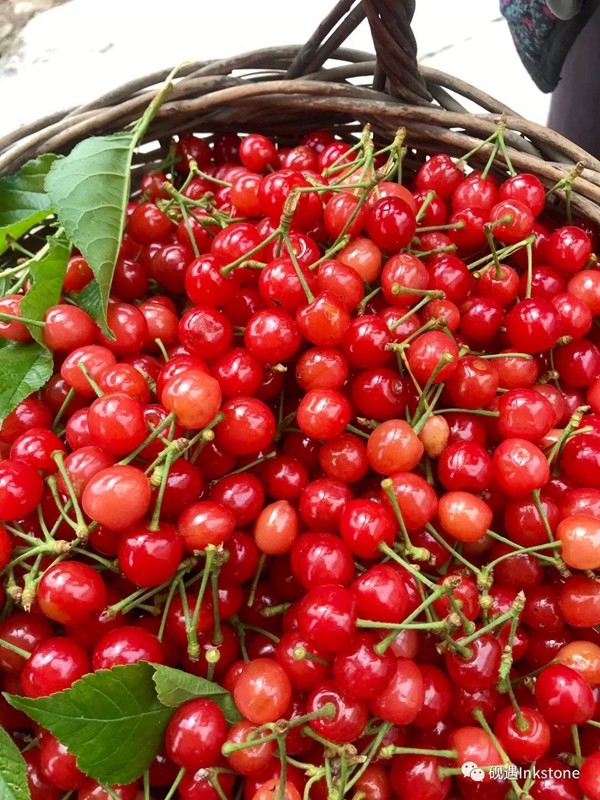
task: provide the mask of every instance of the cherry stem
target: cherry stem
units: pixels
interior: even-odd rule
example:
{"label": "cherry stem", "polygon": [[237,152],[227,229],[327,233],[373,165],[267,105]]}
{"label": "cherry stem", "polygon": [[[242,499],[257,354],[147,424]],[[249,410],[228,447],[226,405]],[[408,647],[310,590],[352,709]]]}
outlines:
{"label": "cherry stem", "polygon": [[430,580],[422,573],[417,565],[413,565],[406,561],[384,542],[381,542],[378,547],[379,550],[387,555],[391,559],[395,561],[405,568],[413,577],[433,591],[439,588],[437,584]]}
{"label": "cherry stem", "polygon": [[280,228],[278,228],[270,234],[256,246],[237,259],[230,263],[220,269],[220,272],[223,277],[228,277],[231,272],[253,256],[258,253],[267,245],[280,236],[282,232]]}
{"label": "cherry stem", "polygon": [[[392,332],[400,325],[405,321],[412,316],[431,301],[432,297],[428,295],[424,297],[414,306],[406,313],[401,317],[393,322],[389,327]],[[380,291],[379,287],[376,292]]]}
{"label": "cherry stem", "polygon": [[[455,587],[448,580],[441,585],[433,585],[435,587],[430,595],[424,599],[418,607],[406,617],[403,624],[409,623],[427,609],[440,598],[449,593]],[[374,649],[379,655],[383,655],[400,633],[402,629],[394,629],[391,633],[374,646]]]}
{"label": "cherry stem", "polygon": [[220,784],[216,775],[212,774],[212,770],[210,770],[211,773],[209,777],[209,781],[216,794],[217,794],[220,800],[228,800]]}
{"label": "cherry stem", "polygon": [[0,321],[7,322],[17,322],[26,325],[35,327],[39,327],[43,328],[45,326],[45,322],[38,320],[36,320],[6,313],[0,313]]}
{"label": "cherry stem", "polygon": [[164,800],[172,800],[178,787],[182,780],[186,772],[185,768],[181,768],[174,780],[169,790],[165,796]]}
{"label": "cherry stem", "polygon": [[425,528],[439,544],[443,546],[449,553],[476,575],[479,573],[479,569],[465,558],[463,555],[453,548],[451,544],[442,537],[434,527],[430,523],[426,523]]}
{"label": "cherry stem", "polygon": [[511,681],[507,680],[502,688],[499,688],[500,692],[505,689],[515,713],[516,719],[516,726],[520,731],[525,732],[529,729],[530,726],[523,714],[521,709],[517,701]]}
{"label": "cherry stem", "polygon": [[289,255],[295,270],[297,276],[309,304],[313,302],[315,298],[307,282],[299,263],[288,233],[287,232],[282,235],[288,249]]}
{"label": "cherry stem", "polygon": [[356,309],[357,316],[361,316],[365,313],[366,307],[371,300],[375,297],[382,291],[380,285],[368,294],[366,295],[358,305]]}
{"label": "cherry stem", "polygon": [[472,634],[476,629],[475,623],[466,617],[462,609],[461,602],[458,598],[456,598],[452,592],[448,592],[448,599],[449,603],[452,608],[452,613],[457,616],[460,624],[467,635]]}
{"label": "cherry stem", "polygon": [[413,546],[409,536],[399,504],[393,489],[393,481],[389,478],[385,478],[380,484],[393,508],[404,542],[404,552],[416,561],[427,561],[431,555],[429,551],[425,548]]}
{"label": "cherry stem", "polygon": [[571,727],[571,731],[573,742],[575,758],[577,767],[581,767],[583,760],[580,740],[578,727],[575,723]]}
{"label": "cherry stem", "polygon": [[422,413],[427,402],[427,397],[436,379],[440,373],[453,359],[452,355],[448,353],[443,353],[434,369],[427,380],[427,381],[421,392],[421,395],[417,407],[413,416],[413,421],[418,420],[421,413]]}
{"label": "cherry stem", "polygon": [[219,603],[218,590],[218,578],[220,570],[220,564],[216,561],[211,570],[210,575],[213,609],[213,631],[212,640],[215,645],[221,645],[223,642],[218,603]]}
{"label": "cherry stem", "polygon": [[252,607],[254,603],[255,596],[260,578],[264,568],[266,560],[266,553],[262,552],[260,556],[256,571],[251,587],[247,603],[247,607]]}
{"label": "cherry stem", "polygon": [[567,441],[574,431],[580,424],[586,412],[590,410],[590,406],[585,405],[577,408],[573,413],[569,421],[563,430],[562,434],[553,446],[547,458],[550,466],[555,459],[559,458],[563,448]]}
{"label": "cherry stem", "polygon": [[[530,234],[529,236],[519,242],[500,249],[496,251],[497,257],[502,259],[507,258],[527,245],[528,242],[535,243],[535,234]],[[469,270],[475,269],[482,265],[486,265],[485,271],[493,265],[493,263],[487,264],[494,261],[492,253],[484,256],[468,265]]]}
{"label": "cherry stem", "polygon": [[478,353],[471,351],[471,354],[476,356],[485,360],[491,360],[510,357],[519,358],[526,360],[533,360],[533,355],[526,353],[515,352],[497,353],[488,354],[486,353]]}
{"label": "cherry stem", "polygon": [[70,477],[64,463],[64,455],[63,451],[57,450],[51,454],[52,458],[56,464],[59,472],[62,478],[68,493],[76,518],[77,523],[76,532],[77,538],[81,541],[86,541],[89,534],[89,530],[82,511]]}
{"label": "cherry stem", "polygon": [[74,398],[76,393],[74,388],[71,387],[69,390],[54,419],[51,426],[53,429],[57,427],[63,415]]}
{"label": "cherry stem", "polygon": [[461,157],[457,164],[465,163],[488,144],[495,143],[498,137],[500,130],[504,130],[506,126],[505,121],[501,118],[494,132],[484,140],[480,142],[471,150]]}
{"label": "cherry stem", "polygon": [[369,439],[370,434],[350,424],[348,424],[345,429],[349,432],[353,433],[354,435],[359,436],[366,439]]}
{"label": "cherry stem", "polygon": [[56,477],[53,475],[47,477],[47,483],[57,508],[59,512],[60,518],[55,525],[51,533],[55,533],[61,520],[67,523],[73,530],[77,531],[78,524],[69,517],[67,512],[71,509],[72,505],[70,500],[65,504],[63,504],[57,488]]}
{"label": "cherry stem", "polygon": [[[490,529],[488,529],[487,534],[489,537],[510,547],[514,550],[514,554],[520,553],[527,548],[501,535]],[[539,553],[533,553],[538,560],[551,566],[556,566],[556,557],[549,557]]]}
{"label": "cherry stem", "polygon": [[513,663],[513,651],[514,641],[520,619],[520,612],[511,617],[509,635],[502,654],[499,670],[499,683],[498,687],[501,692],[505,686],[510,686],[510,682],[509,678]]}
{"label": "cherry stem", "polygon": [[317,663],[328,666],[331,666],[331,662],[325,659],[315,655],[311,653],[303,646],[299,645],[293,649],[293,658],[298,661],[303,660],[308,660],[312,662]]}
{"label": "cherry stem", "polygon": [[523,591],[520,591],[511,605],[508,611],[496,617],[486,625],[478,629],[471,635],[460,639],[457,643],[462,647],[466,647],[482,635],[489,632],[502,625],[506,622],[514,618],[518,618],[522,612],[525,602],[525,596]]}
{"label": "cherry stem", "polygon": [[237,469],[227,473],[227,476],[229,476],[242,473],[251,469],[256,466],[274,458],[277,456],[277,452],[271,452]]}
{"label": "cherry stem", "polygon": [[452,759],[455,759],[459,756],[457,750],[449,749],[442,749],[438,750],[423,748],[417,748],[397,746],[389,744],[382,748],[379,753],[381,758],[388,759],[396,755],[420,755],[432,757]]}
{"label": "cherry stem", "polygon": [[27,651],[8,641],[0,638],[0,648],[3,648],[25,659],[26,660],[30,658],[31,652]]}
{"label": "cherry stem", "polygon": [[343,751],[343,746],[337,745],[316,733],[309,725],[305,725],[302,730],[303,735],[310,738],[323,745],[326,749],[334,752],[339,755],[341,755]]}
{"label": "cherry stem", "polygon": [[444,384],[440,383],[429,397],[425,397],[424,404],[426,406],[422,414],[418,417],[416,411],[411,424],[416,435],[421,432],[430,416],[432,416],[435,410],[435,407],[441,396],[444,390]]}
{"label": "cherry stem", "polygon": [[466,224],[464,220],[460,220],[457,222],[431,226],[417,227],[415,232],[417,236],[423,233],[433,232],[449,230],[460,230],[464,228]]}
{"label": "cherry stem", "polygon": [[107,785],[103,784],[99,784],[103,791],[104,791],[114,800],[121,800],[121,799],[117,793],[113,790],[113,788]]}
{"label": "cherry stem", "polygon": [[[512,765],[511,761],[498,738],[487,722],[482,710],[477,707],[473,712],[473,716],[479,723],[496,748],[501,757],[503,765]],[[514,779],[508,779],[517,797],[523,800],[532,800]]]}
{"label": "cherry stem", "polygon": [[442,630],[447,624],[442,620],[427,622],[408,623],[405,621],[401,623],[392,623],[369,620],[358,618],[356,624],[357,628],[376,629],[382,629],[386,630],[393,629],[399,632],[406,630]]}
{"label": "cherry stem", "polygon": [[[193,661],[197,661],[199,657],[200,652],[197,635],[197,629],[202,603],[211,574],[215,548],[210,545],[205,549],[206,558],[202,578],[198,592],[193,613],[188,624],[186,619],[187,650],[189,658]],[[186,592],[182,592],[182,600]],[[215,612],[218,613],[218,606]],[[187,596],[185,604],[187,605]]]}
{"label": "cherry stem", "polygon": [[374,739],[367,748],[361,755],[365,757],[363,762],[347,784],[347,790],[351,789],[362,776],[372,761],[374,757],[380,753],[379,749],[382,742],[392,725],[391,723],[384,723],[380,728]]}
{"label": "cherry stem", "polygon": [[[151,432],[140,445],[127,456],[120,461],[119,464],[126,465],[130,463],[155,439],[170,425],[176,421],[176,417],[175,413],[171,412],[157,425],[153,428]],[[165,459],[168,452],[168,448],[174,443],[170,442],[165,449]],[[151,465],[153,468],[154,464]]]}
{"label": "cherry stem", "polygon": [[98,397],[103,397],[104,393],[90,374],[84,362],[80,362],[78,365],[80,369],[86,378],[88,382]]}
{"label": "cherry stem", "polygon": [[162,642],[164,635],[167,619],[167,615],[175,593],[178,589],[179,583],[182,579],[180,575],[178,578],[172,580],[170,584],[163,608],[162,613],[161,621],[157,635],[157,638]]}
{"label": "cherry stem", "polygon": [[[500,412],[496,411],[491,411],[483,409],[469,409],[468,413],[481,416],[494,417],[498,417]],[[457,408],[446,408],[442,409],[439,409],[433,413],[437,414],[441,414],[455,412],[463,412],[464,414],[465,409]]]}
{"label": "cherry stem", "polygon": [[423,217],[427,209],[433,200],[437,198],[437,194],[434,190],[430,189],[427,193],[426,197],[421,206],[417,212],[416,217],[417,224]]}

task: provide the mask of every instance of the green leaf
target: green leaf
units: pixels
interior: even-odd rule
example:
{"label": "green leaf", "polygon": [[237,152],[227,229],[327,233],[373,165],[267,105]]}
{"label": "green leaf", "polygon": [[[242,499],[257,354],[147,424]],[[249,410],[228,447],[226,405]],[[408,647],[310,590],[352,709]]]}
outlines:
{"label": "green leaf", "polygon": [[53,163],[58,162],[58,155],[46,154],[28,162],[15,174],[0,178],[0,254],[7,250],[10,239],[18,239],[34,226],[44,220],[52,212],[52,205],[44,186],[46,176]]}
{"label": "green leaf", "polygon": [[222,711],[228,722],[232,723],[240,720],[242,716],[235,705],[232,695],[222,687],[215,683],[177,669],[161,665],[153,665],[155,670],[153,678],[159,699],[163,705],[176,708],[189,700],[197,698],[206,698],[212,700]]}
{"label": "green leaf", "polygon": [[49,696],[33,699],[12,695],[4,695],[12,706],[23,711],[59,739],[77,759],[77,765],[84,773],[105,784],[127,784],[139,778],[150,765],[162,746],[166,727],[173,713],[172,708],[167,708],[158,701],[152,677],[155,668],[147,663],[142,662],[91,673],[76,681],[71,688]]}
{"label": "green leaf", "polygon": [[47,176],[45,185],[59,220],[72,244],[78,248],[89,264],[94,274],[99,290],[101,302],[97,320],[106,332],[106,312],[112,279],[125,224],[125,213],[130,190],[130,174],[133,151],[137,141],[136,132],[121,132],[101,137],[91,137],[77,144],[68,156],[54,163]]}
{"label": "green leaf", "polygon": [[97,301],[90,306],[96,310],[96,319],[106,334],[110,335],[106,322],[106,312],[112,279],[124,229],[127,203],[129,198],[131,167],[134,150],[146,132],[150,123],[169,91],[178,66],[170,74],[141,117],[129,131],[85,139],[74,147],[68,156],[54,163],[46,178],[45,187],[54,207],[59,220],[72,244],[83,254],[94,274],[100,298],[100,310],[96,309]]}
{"label": "green leaf", "polygon": [[[71,247],[63,231],[58,231],[55,235],[49,238],[45,247],[28,263],[30,274],[33,284],[21,302],[20,311],[22,316],[29,319],[43,321],[47,310],[52,306],[59,302]],[[32,324],[29,328],[31,334],[38,342],[43,343],[42,329]]]}
{"label": "green leaf", "polygon": [[36,342],[24,343],[12,342],[0,349],[0,422],[4,419],[19,403],[33,392],[44,386],[51,376],[53,371],[53,357],[49,350]]}
{"label": "green leaf", "polygon": [[30,794],[27,781],[26,763],[17,747],[7,732],[0,726],[0,800],[30,800]]}

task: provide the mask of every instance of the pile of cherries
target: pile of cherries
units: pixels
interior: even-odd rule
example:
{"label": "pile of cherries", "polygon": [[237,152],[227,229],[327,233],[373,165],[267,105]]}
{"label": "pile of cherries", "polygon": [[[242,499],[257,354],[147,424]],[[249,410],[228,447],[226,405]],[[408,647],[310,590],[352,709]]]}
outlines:
{"label": "pile of cherries", "polygon": [[[65,689],[91,671],[142,661],[163,663],[219,683],[231,692],[243,719],[230,726],[212,699],[190,700],[176,711],[146,782],[106,789],[81,773],[67,748],[1,699],[0,722],[25,749],[32,800],[138,798],[197,800],[457,800],[575,800],[600,800],[600,477],[600,270],[596,268],[596,232],[586,220],[572,219],[536,177],[491,161],[483,172],[438,153],[407,177],[401,136],[378,151],[368,132],[347,142],[317,130],[289,149],[259,134],[179,137],[162,172],[146,173],[130,205],[108,309],[109,337],[76,302],[93,275],[82,255],[74,254],[68,263],[62,302],[48,310],[41,333],[55,357],[55,373],[43,389],[19,403],[0,427],[0,564],[3,580],[0,656],[1,690],[35,699]],[[0,336],[13,341],[31,340],[19,310],[25,280],[13,269],[18,288],[0,300]],[[570,193],[571,175],[558,188]]]}

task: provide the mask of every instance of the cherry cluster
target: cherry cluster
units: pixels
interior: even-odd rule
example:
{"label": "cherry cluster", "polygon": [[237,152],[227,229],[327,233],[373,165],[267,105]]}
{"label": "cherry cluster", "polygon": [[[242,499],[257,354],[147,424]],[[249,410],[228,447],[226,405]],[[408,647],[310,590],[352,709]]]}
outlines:
{"label": "cherry cluster", "polygon": [[[596,268],[596,230],[570,213],[571,175],[548,193],[536,175],[513,171],[499,127],[483,172],[439,153],[410,170],[402,134],[378,150],[368,131],[348,142],[317,130],[289,148],[260,135],[179,136],[162,172],[147,172],[129,207],[104,330],[78,301],[94,276],[82,255],[70,257],[61,302],[48,310],[40,335],[55,356],[55,373],[43,389],[19,403],[0,427],[0,566],[4,580],[0,634],[1,689],[35,699],[66,689],[89,672],[142,661],[173,666],[220,684],[232,694],[242,719],[229,727],[219,706],[208,697],[189,701],[176,710],[148,777],[152,797],[188,800],[433,800],[600,799],[600,465],[600,270]],[[0,722],[23,745],[32,800],[142,798],[142,783],[106,788],[83,774],[64,745],[1,699]],[[24,282],[0,301],[0,337],[28,342],[31,330],[20,315]],[[514,778],[509,768],[533,764],[543,777]]]}

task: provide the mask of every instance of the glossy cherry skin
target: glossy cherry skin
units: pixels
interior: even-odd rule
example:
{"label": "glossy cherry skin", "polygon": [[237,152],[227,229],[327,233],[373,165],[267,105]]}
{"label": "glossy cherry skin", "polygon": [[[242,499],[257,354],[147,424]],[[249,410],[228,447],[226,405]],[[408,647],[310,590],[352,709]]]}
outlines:
{"label": "glossy cherry skin", "polygon": [[358,610],[358,605],[354,596],[349,590],[342,587],[330,584],[315,587],[310,590],[300,602],[298,609],[298,622],[301,632],[312,642],[325,651],[335,652],[345,645],[354,632]]}
{"label": "glossy cherry skin", "polygon": [[87,564],[75,561],[68,561],[63,563],[55,564],[45,571],[38,585],[37,600],[44,615],[53,621],[71,625],[81,625],[94,613],[104,609],[107,597],[105,584],[101,576]]}
{"label": "glossy cherry skin", "polygon": [[25,696],[34,698],[46,696],[70,687],[77,680],[90,671],[90,664],[88,655],[81,645],[72,639],[65,637],[51,637],[43,641],[32,654],[21,672],[21,685]]}
{"label": "glossy cherry skin", "polygon": [[217,425],[215,442],[218,446],[235,455],[245,455],[255,453],[269,446],[275,434],[276,424],[273,414],[267,405],[257,398],[245,397],[237,397],[224,404],[221,410],[224,416],[223,421]]}
{"label": "glossy cherry skin", "polygon": [[[52,630],[49,620],[41,616],[23,612],[14,612],[0,623],[0,639],[14,645],[24,651],[32,653],[42,641],[52,636]],[[4,672],[10,674],[19,674],[26,662],[26,657],[4,647],[0,647],[0,669]]]}
{"label": "glossy cherry skin", "polygon": [[360,617],[381,622],[399,623],[411,609],[412,595],[408,594],[411,589],[411,576],[402,569],[396,570],[391,564],[376,564],[372,566],[365,572],[355,579],[350,588],[358,603],[358,612]]}
{"label": "glossy cherry skin", "polygon": [[85,781],[85,775],[76,767],[76,758],[53,736],[48,731],[44,731],[40,744],[40,768],[47,780],[64,791],[71,791],[79,789]]}
{"label": "glossy cherry skin", "polygon": [[600,565],[600,520],[590,515],[580,514],[563,517],[557,528],[557,539],[563,543],[561,553],[566,564],[576,569],[597,569]]}
{"label": "glossy cherry skin", "polygon": [[347,585],[355,577],[355,570],[352,551],[339,537],[329,533],[305,532],[294,543],[291,553],[291,566],[293,574],[306,590],[315,586],[334,583],[341,585]]}
{"label": "glossy cherry skin", "polygon": [[492,460],[485,448],[479,443],[467,441],[458,441],[448,445],[441,454],[438,461],[438,477],[443,486],[450,491],[471,491],[477,493],[489,488],[493,479],[493,473]]}
{"label": "glossy cherry skin", "polygon": [[579,784],[586,797],[593,798],[600,796],[600,752],[596,751],[586,757],[582,765],[580,772]]}
{"label": "glossy cherry skin", "polygon": [[494,731],[511,760],[518,762],[529,762],[536,761],[546,754],[550,746],[550,726],[543,716],[532,708],[522,707],[520,711],[524,726],[523,731],[519,726],[518,720],[515,710],[511,707],[507,706],[499,712],[494,723]]}
{"label": "glossy cherry skin", "polygon": [[589,685],[577,672],[560,664],[551,664],[536,678],[535,693],[538,706],[545,719],[550,723],[571,725],[585,722],[593,716],[595,704],[592,691]]}
{"label": "glossy cherry skin", "polygon": [[423,706],[425,698],[425,688],[423,678],[418,666],[411,660],[399,657],[396,661],[396,671],[385,690],[370,701],[370,706],[372,713],[387,721],[397,725],[411,724]]}
{"label": "glossy cherry skin", "polygon": [[[454,730],[451,734],[448,743],[450,747],[456,749],[458,753],[457,757],[458,765],[462,766],[468,762],[473,762],[480,767],[492,766],[501,764],[502,760],[496,746],[482,728],[473,726],[463,726]],[[492,779],[486,772],[483,782],[488,784]]]}
{"label": "glossy cherry skin", "polygon": [[468,689],[474,686],[481,688],[489,688],[497,682],[502,652],[498,640],[489,634],[483,634],[468,645],[471,655],[468,659],[458,653],[454,653],[450,650],[446,651],[445,661],[448,672],[452,680],[458,685]]}
{"label": "glossy cherry skin", "polygon": [[445,800],[451,788],[451,778],[447,776],[441,777],[439,772],[440,768],[445,766],[445,762],[435,756],[417,755],[407,755],[394,756],[390,777],[392,786],[400,800],[413,800],[417,797],[421,800]]}
{"label": "glossy cherry skin", "polygon": [[389,650],[383,655],[379,655],[374,649],[376,641],[371,635],[364,633],[356,636],[348,645],[337,652],[333,665],[333,677],[339,687],[344,693],[357,700],[369,700],[382,692],[395,674],[396,662],[394,657]]}
{"label": "glossy cherry skin", "polygon": [[575,627],[590,627],[600,624],[600,584],[582,574],[576,573],[566,580],[560,590],[559,597],[560,607],[563,615],[568,624]]}
{"label": "glossy cherry skin", "polygon": [[547,460],[540,449],[525,439],[512,438],[503,440],[495,450],[493,457],[494,477],[500,489],[506,494],[512,497],[519,497],[529,494],[533,491],[541,488],[547,481],[549,477],[549,468]]}
{"label": "glossy cherry skin", "polygon": [[396,537],[396,524],[389,512],[379,504],[369,500],[356,499],[349,502],[343,510],[340,520],[340,534],[343,540],[354,554],[360,558],[369,559],[376,559],[380,554],[380,547],[382,543],[388,546],[392,545]]}
{"label": "glossy cherry skin", "polygon": [[223,714],[216,704],[209,700],[190,700],[177,710],[171,719],[167,728],[165,740],[166,751],[170,758],[181,767],[194,772],[201,768],[213,765],[219,759],[221,748],[227,738],[227,725]]}
{"label": "glossy cherry skin", "polygon": [[505,322],[509,339],[514,348],[519,352],[536,353],[546,350],[555,344],[561,333],[560,319],[554,306],[547,300],[540,298],[522,300],[516,304],[506,317]]}
{"label": "glossy cherry skin", "polygon": [[84,489],[81,502],[84,510],[93,520],[113,530],[123,531],[137,523],[146,513],[150,505],[151,495],[150,482],[141,470],[128,465],[116,465],[101,470],[91,477]]}
{"label": "glossy cherry skin", "polygon": [[140,587],[149,587],[158,586],[173,577],[181,561],[183,552],[183,542],[177,530],[166,522],[160,522],[156,530],[151,530],[144,526],[137,526],[123,534],[119,543],[118,557],[120,569],[131,582]]}
{"label": "glossy cherry skin", "polygon": [[147,630],[136,625],[124,625],[108,632],[97,642],[92,655],[92,665],[95,670],[112,668],[113,666],[131,664],[141,661],[163,664],[165,660],[165,651],[159,639]]}
{"label": "glossy cherry skin", "polygon": [[246,718],[257,725],[275,721],[282,715],[290,702],[292,691],[290,680],[281,664],[271,658],[258,658],[250,661],[242,671],[235,685],[234,692],[234,697],[236,704]]}
{"label": "glossy cherry skin", "polygon": [[0,520],[11,520],[20,519],[28,515],[34,510],[41,500],[43,489],[42,479],[37,471],[32,467],[22,462],[7,459],[0,462]]}
{"label": "glossy cherry skin", "polygon": [[314,689],[308,699],[307,706],[308,713],[314,712],[331,702],[335,708],[334,716],[330,717],[323,717],[310,720],[309,725],[320,735],[334,742],[344,742],[351,741],[359,737],[364,730],[368,717],[368,709],[366,703],[351,698],[343,693],[334,681],[326,681]]}
{"label": "glossy cherry skin", "polygon": [[[395,496],[407,530],[412,531],[421,528],[432,519],[436,512],[438,503],[434,490],[425,480],[416,474],[403,472],[391,475],[392,486],[391,490]],[[395,510],[383,489],[381,495],[384,506],[393,514]]]}

